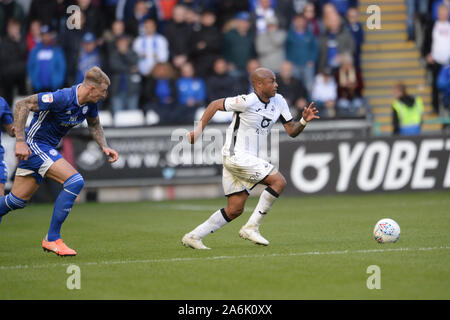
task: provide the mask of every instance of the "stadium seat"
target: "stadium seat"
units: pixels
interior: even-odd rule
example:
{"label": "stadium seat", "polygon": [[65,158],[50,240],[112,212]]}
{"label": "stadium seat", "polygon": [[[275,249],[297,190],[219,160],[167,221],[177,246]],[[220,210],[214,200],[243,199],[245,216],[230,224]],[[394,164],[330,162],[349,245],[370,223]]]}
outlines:
{"label": "stadium seat", "polygon": [[100,122],[103,127],[113,126],[113,117],[110,111],[105,110],[103,111],[99,111],[98,114],[99,114]]}
{"label": "stadium seat", "polygon": [[146,113],[146,124],[149,125],[153,125],[158,124],[160,120],[159,116],[155,111],[151,110]]}
{"label": "stadium seat", "polygon": [[114,125],[117,127],[140,126],[143,126],[145,123],[145,119],[144,114],[142,110],[126,110],[122,111],[119,111],[115,113],[114,118]]}

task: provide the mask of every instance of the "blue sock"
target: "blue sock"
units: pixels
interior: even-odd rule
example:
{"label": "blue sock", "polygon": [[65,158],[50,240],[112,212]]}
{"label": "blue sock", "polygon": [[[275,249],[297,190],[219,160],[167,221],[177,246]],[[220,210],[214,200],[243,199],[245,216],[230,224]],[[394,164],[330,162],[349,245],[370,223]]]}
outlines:
{"label": "blue sock", "polygon": [[21,209],[25,207],[27,203],[23,200],[17,197],[11,192],[8,195],[0,197],[0,223],[1,221],[3,216],[5,215],[12,210]]}
{"label": "blue sock", "polygon": [[78,173],[72,176],[65,181],[63,185],[63,189],[60,193],[55,203],[53,214],[49,230],[47,236],[47,241],[55,241],[61,238],[60,233],[62,225],[72,208],[76,198],[80,192],[84,185],[84,181],[81,175]]}

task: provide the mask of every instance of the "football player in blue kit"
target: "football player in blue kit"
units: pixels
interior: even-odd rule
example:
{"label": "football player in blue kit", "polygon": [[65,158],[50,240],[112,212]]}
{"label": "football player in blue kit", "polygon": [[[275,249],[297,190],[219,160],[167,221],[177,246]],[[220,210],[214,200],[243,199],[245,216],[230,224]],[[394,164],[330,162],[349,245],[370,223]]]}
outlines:
{"label": "football player in blue kit", "polygon": [[[4,98],[0,97],[0,124],[7,133],[12,137],[14,137],[13,117],[8,104]],[[0,143],[0,196],[4,196],[4,188],[6,181],[7,183],[8,175],[6,165],[4,161],[4,148]],[[0,133],[0,140],[1,138],[1,131]]]}
{"label": "football player in blue kit", "polygon": [[[98,115],[97,102],[107,97],[107,90],[110,84],[108,76],[98,67],[94,67],[86,72],[83,82],[70,88],[66,88],[52,92],[39,93],[18,101],[14,111],[14,124],[16,139],[15,154],[19,162],[11,192],[7,195],[0,198],[0,218],[10,211],[24,208],[44,178],[50,178],[62,184],[63,188],[56,200],[49,230],[42,242],[43,251],[53,252],[60,256],[73,256],[77,254],[75,250],[68,247],[61,238],[60,231],[62,225],[84,185],[83,177],[63,158],[55,148],[72,127],[80,124],[86,119],[93,138],[99,145],[105,155],[109,157],[109,162],[114,162],[119,158],[116,151],[108,147]],[[25,130],[26,121],[30,111],[36,112],[26,134]]]}

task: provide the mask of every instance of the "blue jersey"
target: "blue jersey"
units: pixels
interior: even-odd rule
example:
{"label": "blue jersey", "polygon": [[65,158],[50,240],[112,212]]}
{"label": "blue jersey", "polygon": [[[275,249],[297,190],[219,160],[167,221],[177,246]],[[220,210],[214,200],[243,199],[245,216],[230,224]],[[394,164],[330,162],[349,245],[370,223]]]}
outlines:
{"label": "blue jersey", "polygon": [[[1,96],[0,98],[0,124],[2,125],[9,124],[13,123],[13,117],[8,104]],[[0,133],[0,154],[1,158],[0,160],[3,159],[4,149],[2,145],[1,144],[1,130]]]}
{"label": "blue jersey", "polygon": [[88,117],[96,118],[98,116],[97,103],[90,103],[80,106],[78,102],[77,91],[79,84],[75,86],[58,90],[54,92],[40,93],[38,95],[39,112],[35,113],[27,134],[27,143],[30,145],[37,143],[42,143],[56,148],[60,141],[68,132],[71,128],[80,124]]}

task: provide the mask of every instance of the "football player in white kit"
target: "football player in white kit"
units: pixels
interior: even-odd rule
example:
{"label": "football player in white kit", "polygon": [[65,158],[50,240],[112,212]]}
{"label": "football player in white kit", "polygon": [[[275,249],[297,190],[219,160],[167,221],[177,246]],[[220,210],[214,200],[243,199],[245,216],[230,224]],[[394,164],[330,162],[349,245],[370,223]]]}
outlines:
{"label": "football player in white kit", "polygon": [[210,249],[203,244],[202,239],[207,235],[214,232],[242,214],[247,199],[252,188],[260,183],[267,186],[261,195],[258,204],[246,224],[240,229],[239,236],[260,245],[268,245],[269,241],[260,234],[259,227],[274,202],[285,188],[286,180],[278,170],[270,163],[258,157],[258,139],[260,135],[267,135],[274,123],[280,118],[289,136],[296,137],[303,131],[309,121],[319,118],[318,111],[314,106],[313,101],[302,113],[302,119],[298,122],[294,122],[285,99],[277,91],[276,75],[270,70],[265,68],[260,68],[251,73],[251,80],[255,91],[247,95],[242,95],[215,100],[209,104],[196,128],[188,134],[189,143],[194,143],[201,135],[206,125],[218,110],[234,112],[233,120],[227,131],[225,144],[222,150],[223,160],[223,177],[222,181],[225,194],[228,199],[227,207],[217,210],[208,219],[182,238],[182,245],[196,249]]}

